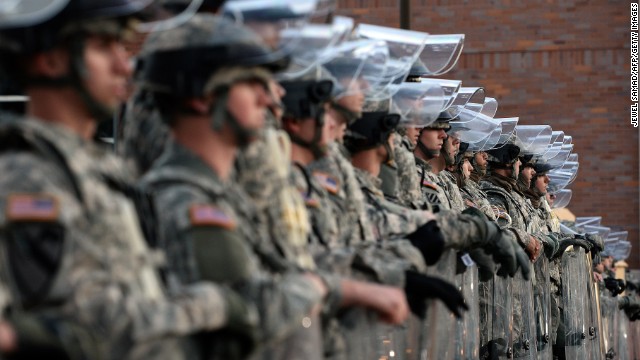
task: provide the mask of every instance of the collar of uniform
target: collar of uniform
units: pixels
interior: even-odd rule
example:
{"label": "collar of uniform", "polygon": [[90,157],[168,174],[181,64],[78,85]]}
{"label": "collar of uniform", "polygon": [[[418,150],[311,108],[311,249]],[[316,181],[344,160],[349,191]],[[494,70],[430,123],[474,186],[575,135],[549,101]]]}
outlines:
{"label": "collar of uniform", "polygon": [[517,189],[516,180],[509,177],[507,177],[494,173],[491,174],[483,179],[487,181],[494,185],[504,189],[508,191],[516,191]]}
{"label": "collar of uniform", "polygon": [[432,172],[432,166],[426,161],[416,156],[414,156],[416,163],[416,164],[424,169],[424,171],[431,172]]}
{"label": "collar of uniform", "polygon": [[167,174],[171,177],[177,177],[191,180],[203,184],[207,184],[206,187],[218,193],[224,191],[225,185],[216,172],[198,156],[186,147],[171,139],[168,143],[163,153],[148,173],[152,174],[158,171],[161,178],[163,173]]}
{"label": "collar of uniform", "polygon": [[360,184],[360,186],[379,195],[380,196],[384,196],[381,190],[382,185],[382,181],[379,177],[374,176],[368,172],[358,168],[354,168],[356,176]]}

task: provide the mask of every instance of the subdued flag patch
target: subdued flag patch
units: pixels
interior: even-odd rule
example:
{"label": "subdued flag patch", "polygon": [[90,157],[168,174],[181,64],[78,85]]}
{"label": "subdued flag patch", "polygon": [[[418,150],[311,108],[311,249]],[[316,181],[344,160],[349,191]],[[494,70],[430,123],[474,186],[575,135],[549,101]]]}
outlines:
{"label": "subdued flag patch", "polygon": [[312,173],[314,177],[323,188],[332,194],[337,194],[339,190],[338,183],[336,179],[329,175],[325,173],[316,171]]}
{"label": "subdued flag patch", "polygon": [[436,191],[440,190],[439,189],[438,185],[437,185],[434,183],[430,182],[426,179],[422,181],[422,186],[424,186],[432,189]]}
{"label": "subdued flag patch", "polygon": [[232,229],[236,227],[236,221],[222,210],[212,205],[194,205],[189,209],[191,224],[195,226],[200,226],[204,225],[209,226],[217,226]]}
{"label": "subdued flag patch", "polygon": [[56,221],[59,216],[59,207],[57,199],[53,196],[49,194],[10,194],[7,199],[7,203],[5,212],[7,221],[26,221],[47,222]]}

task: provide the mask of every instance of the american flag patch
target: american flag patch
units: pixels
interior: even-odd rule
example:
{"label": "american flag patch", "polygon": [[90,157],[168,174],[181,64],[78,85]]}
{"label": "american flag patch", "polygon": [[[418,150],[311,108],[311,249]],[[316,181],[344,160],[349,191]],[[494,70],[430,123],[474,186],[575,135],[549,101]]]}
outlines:
{"label": "american flag patch", "polygon": [[336,179],[325,173],[319,172],[314,172],[313,175],[322,187],[330,193],[333,194],[337,194],[339,190],[338,185],[338,183]]}
{"label": "american flag patch", "polygon": [[59,211],[59,207],[57,199],[51,195],[43,194],[14,194],[8,196],[6,210],[6,218],[10,221],[55,221],[58,219]]}
{"label": "american flag patch", "polygon": [[438,191],[439,189],[437,185],[433,183],[426,180],[423,180],[422,182],[422,186],[428,187],[434,190]]}
{"label": "american flag patch", "polygon": [[190,209],[190,219],[192,225],[201,226],[201,225],[216,226],[232,229],[236,227],[236,221],[230,216],[223,211],[211,205],[193,205]]}

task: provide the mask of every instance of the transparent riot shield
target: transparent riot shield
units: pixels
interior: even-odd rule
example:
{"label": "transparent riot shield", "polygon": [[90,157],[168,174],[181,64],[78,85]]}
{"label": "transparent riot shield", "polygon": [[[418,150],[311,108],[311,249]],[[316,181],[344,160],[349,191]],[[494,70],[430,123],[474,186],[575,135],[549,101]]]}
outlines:
{"label": "transparent riot shield", "polygon": [[534,297],[534,305],[536,332],[536,347],[538,354],[538,359],[545,360],[551,360],[553,356],[552,352],[551,333],[551,287],[549,275],[549,262],[548,258],[544,256],[540,256],[534,265],[535,274]]}
{"label": "transparent riot shield", "polygon": [[[585,343],[586,335],[584,316],[584,291],[585,285],[583,282],[584,277],[583,272],[584,251],[580,248],[575,248],[565,252],[562,259],[563,293],[563,321],[565,354],[567,359],[586,359],[587,355]],[[559,337],[563,334],[558,334]]]}
{"label": "transparent riot shield", "polygon": [[585,254],[584,270],[586,289],[586,311],[585,315],[587,331],[586,343],[588,359],[598,360],[604,357],[601,347],[601,323],[599,305],[598,285],[593,277],[592,266],[592,260],[590,254]]}
{"label": "transparent riot shield", "polygon": [[468,266],[462,275],[462,286],[461,290],[469,309],[459,323],[461,325],[457,332],[457,336],[460,340],[459,344],[456,348],[455,353],[455,359],[465,360],[470,359],[479,359],[480,340],[479,327],[480,323],[479,314],[479,288],[478,267],[474,264]]}
{"label": "transparent riot shield", "polygon": [[610,295],[606,289],[601,294],[601,306],[603,329],[604,348],[607,359],[613,358],[615,351],[615,346],[613,342],[614,326],[614,317],[617,310],[617,299]]}
{"label": "transparent riot shield", "polygon": [[623,310],[618,310],[619,315],[618,330],[618,340],[617,344],[618,354],[618,359],[623,360],[629,360],[629,319],[626,315]]}
{"label": "transparent riot shield", "polygon": [[[427,308],[427,313],[421,329],[420,344],[420,359],[434,359],[432,360],[452,359],[454,351],[454,336],[456,320],[455,317],[441,301],[430,301]],[[453,250],[447,250],[436,264],[427,268],[427,275],[439,277],[452,283],[455,283],[455,273],[457,261],[457,253]]]}
{"label": "transparent riot shield", "polygon": [[512,295],[513,299],[513,349],[514,359],[529,359],[533,360],[537,358],[537,351],[535,341],[535,330],[533,290],[533,285],[532,280],[525,280],[519,271],[513,279],[513,291]]}
{"label": "transparent riot shield", "polygon": [[335,351],[334,358],[355,359],[375,359],[378,348],[377,344],[378,328],[378,320],[375,314],[362,308],[351,308],[341,315],[339,319],[340,323],[340,337],[336,340],[345,342],[342,344],[331,344],[337,348]]}
{"label": "transparent riot shield", "polygon": [[512,328],[513,328],[512,303],[512,280],[508,278],[503,278],[495,275],[489,282],[480,282],[479,294],[480,302],[479,306],[480,332],[480,358],[496,360],[499,359],[511,359],[513,355]]}

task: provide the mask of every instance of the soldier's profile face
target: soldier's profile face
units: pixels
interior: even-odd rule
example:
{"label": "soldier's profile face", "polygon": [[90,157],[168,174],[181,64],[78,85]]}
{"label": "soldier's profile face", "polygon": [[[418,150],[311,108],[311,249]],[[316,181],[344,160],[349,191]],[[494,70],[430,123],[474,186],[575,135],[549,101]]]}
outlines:
{"label": "soldier's profile face", "polygon": [[127,84],[132,72],[131,64],[129,60],[129,56],[122,42],[110,37],[100,36],[95,35],[86,37],[85,44],[84,61],[87,72],[84,79],[85,85],[91,96],[103,106],[114,111],[116,110],[121,103],[126,100],[127,94]]}
{"label": "soldier's profile face", "polygon": [[262,83],[255,81],[248,81],[234,84],[230,89],[227,103],[229,111],[236,119],[240,125],[250,130],[260,130],[264,125],[266,110],[273,100],[273,98]]}
{"label": "soldier's profile face", "polygon": [[547,190],[549,182],[549,177],[545,174],[546,175],[541,175],[537,177],[535,183],[535,187],[541,192],[546,194]]}
{"label": "soldier's profile face", "polygon": [[415,127],[407,127],[406,130],[406,135],[414,147],[417,144],[418,138],[420,134],[420,129]]}
{"label": "soldier's profile face", "polygon": [[531,184],[531,181],[535,175],[535,171],[533,168],[533,167],[528,166],[523,169],[522,168],[521,174],[520,172],[521,177],[528,186]]}
{"label": "soldier's profile face", "polygon": [[432,150],[441,150],[445,140],[447,136],[443,129],[434,129],[424,128],[420,135],[419,140],[427,149]]}
{"label": "soldier's profile face", "polygon": [[488,156],[486,152],[477,152],[474,157],[476,164],[482,168],[486,168],[488,161]]}

